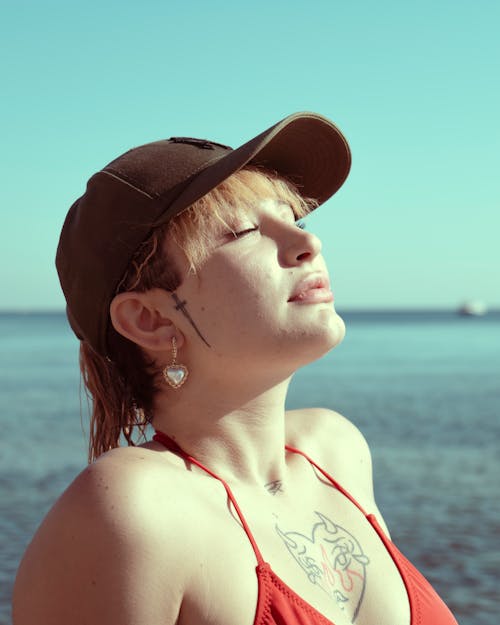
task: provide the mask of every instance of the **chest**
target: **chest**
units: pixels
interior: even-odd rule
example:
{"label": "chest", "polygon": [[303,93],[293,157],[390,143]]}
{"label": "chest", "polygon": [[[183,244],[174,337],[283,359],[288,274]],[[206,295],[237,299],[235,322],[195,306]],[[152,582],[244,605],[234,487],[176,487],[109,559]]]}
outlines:
{"label": "chest", "polygon": [[256,572],[257,558],[251,543],[253,538],[264,559],[284,584],[336,625],[346,625],[356,621],[356,625],[388,624],[410,625],[410,616],[407,592],[395,563],[375,530],[359,509],[333,487],[322,483],[310,483],[308,488],[299,488],[296,496],[286,497],[279,493],[257,497],[246,492],[234,493],[248,527],[244,527],[233,505],[228,505],[222,488],[218,489],[219,497],[210,496],[210,504],[200,511],[200,559],[190,591],[186,595],[178,625],[204,624],[209,625],[253,625],[259,594],[258,578]]}

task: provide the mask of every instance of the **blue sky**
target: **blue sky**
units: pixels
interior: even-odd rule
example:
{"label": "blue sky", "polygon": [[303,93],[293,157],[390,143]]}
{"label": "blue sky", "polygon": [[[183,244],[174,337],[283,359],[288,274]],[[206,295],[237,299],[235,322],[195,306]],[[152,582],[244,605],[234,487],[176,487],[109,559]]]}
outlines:
{"label": "blue sky", "polygon": [[370,1],[218,1],[70,2],[2,2],[0,30],[2,97],[0,101],[2,148],[0,152],[2,227],[0,231],[1,276],[0,309],[62,309],[64,304],[53,262],[60,228],[69,205],[82,193],[88,176],[129,147],[173,135],[197,136],[236,146],[293,112],[311,109],[337,122],[352,146],[353,172],[342,190],[308,220],[310,229],[321,235],[338,308],[454,308],[467,298],[480,298],[492,307],[500,307],[500,212],[499,155],[500,5],[496,0]]}

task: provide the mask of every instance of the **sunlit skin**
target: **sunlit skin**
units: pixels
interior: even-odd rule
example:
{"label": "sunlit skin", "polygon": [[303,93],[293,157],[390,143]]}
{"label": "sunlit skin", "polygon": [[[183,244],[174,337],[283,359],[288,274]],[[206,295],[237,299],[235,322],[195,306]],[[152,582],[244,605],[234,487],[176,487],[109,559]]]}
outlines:
{"label": "sunlit skin", "polygon": [[[285,398],[291,377],[298,368],[321,357],[341,342],[346,329],[334,306],[319,238],[297,226],[291,207],[266,197],[215,236],[213,248],[197,273],[190,272],[182,251],[165,242],[185,277],[174,293],[158,288],[143,292],[122,292],[113,299],[110,311],[113,327],[142,348],[159,372],[172,361],[172,338],[177,346],[176,362],[190,369],[184,385],[172,389],[159,374],[153,412],[153,426],[173,438],[183,450],[228,482],[274,572],[310,604],[338,624],[357,623],[409,623],[408,597],[397,569],[363,514],[302,458],[286,449],[285,444],[305,449],[359,500],[364,509],[381,518],[372,495],[370,452],[360,432],[340,414],[319,407],[285,411]],[[256,556],[218,481],[154,440],[135,447],[121,447],[104,454],[78,477],[58,503],[34,541],[16,591],[22,616],[17,625],[41,623],[137,622],[251,624],[258,600],[255,564]],[[307,564],[292,546],[305,536]],[[372,570],[384,571],[383,578],[366,578],[368,561]],[[310,576],[312,559],[322,575]],[[215,602],[213,588],[225,589]],[[59,621],[53,618],[55,604]]]}
{"label": "sunlit skin", "polygon": [[[256,358],[260,366],[277,358],[276,365],[281,372],[285,366],[290,374],[300,366],[326,352],[343,339],[345,328],[331,302],[315,305],[287,302],[299,280],[312,273],[328,273],[320,250],[322,245],[315,235],[297,227],[291,208],[272,200],[265,200],[251,213],[245,210],[235,226],[235,235],[231,232],[221,233],[215,248],[197,276],[188,275],[176,292],[220,358],[239,361],[244,355],[246,371],[250,359]],[[208,352],[201,348],[190,332],[190,344],[185,347],[198,359]]]}
{"label": "sunlit skin", "polygon": [[[185,263],[185,278],[176,293],[210,348],[205,343],[179,308],[174,306],[169,294],[157,288],[150,293],[158,325],[162,324],[166,339],[148,351],[161,367],[170,360],[171,335],[175,334],[179,350],[177,360],[191,371],[180,393],[164,387],[157,397],[154,412],[154,426],[172,435],[185,447],[195,450],[200,461],[206,458],[226,471],[257,481],[261,485],[280,479],[284,471],[284,400],[291,376],[300,367],[320,357],[342,341],[346,329],[329,298],[319,303],[289,301],[300,280],[311,274],[327,274],[320,241],[315,235],[298,227],[291,207],[272,199],[264,199],[252,209],[241,213],[232,231],[222,231],[211,254],[196,275],[189,273]],[[173,252],[179,265],[184,262],[181,250]]]}

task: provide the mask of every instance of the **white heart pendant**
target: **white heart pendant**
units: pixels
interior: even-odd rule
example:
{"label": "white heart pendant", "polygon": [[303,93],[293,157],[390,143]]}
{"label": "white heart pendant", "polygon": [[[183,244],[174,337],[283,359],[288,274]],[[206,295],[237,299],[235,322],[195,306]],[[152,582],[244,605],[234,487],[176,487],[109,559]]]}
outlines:
{"label": "white heart pendant", "polygon": [[188,371],[186,367],[180,364],[176,364],[165,367],[163,373],[165,380],[171,387],[176,388],[180,387],[185,381],[188,375]]}

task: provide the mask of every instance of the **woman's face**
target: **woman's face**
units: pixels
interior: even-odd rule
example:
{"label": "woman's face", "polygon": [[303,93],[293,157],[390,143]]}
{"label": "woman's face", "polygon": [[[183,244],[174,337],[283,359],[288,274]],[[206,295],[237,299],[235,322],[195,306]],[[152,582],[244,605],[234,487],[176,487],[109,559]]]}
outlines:
{"label": "woman's face", "polygon": [[[292,370],[323,355],[343,339],[345,332],[344,322],[335,312],[328,274],[321,252],[321,243],[316,236],[297,226],[292,208],[282,201],[265,197],[250,209],[246,208],[235,216],[234,231],[223,230],[215,237],[214,248],[196,275],[188,273],[176,292],[176,297],[182,302],[197,328],[211,348],[211,353],[221,359],[238,363],[243,359],[248,366],[254,361],[262,367],[288,363]],[[203,346],[202,341],[193,329],[186,338]]]}

